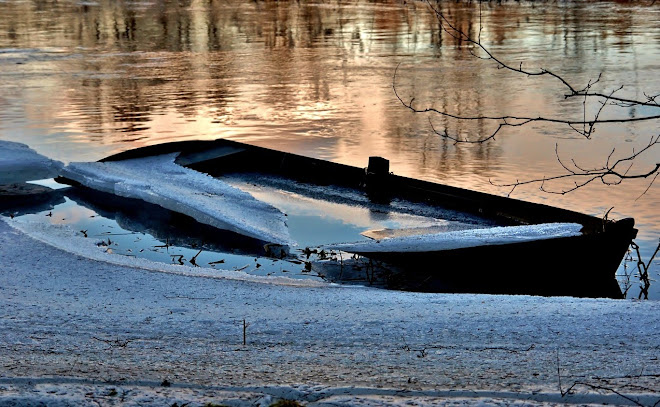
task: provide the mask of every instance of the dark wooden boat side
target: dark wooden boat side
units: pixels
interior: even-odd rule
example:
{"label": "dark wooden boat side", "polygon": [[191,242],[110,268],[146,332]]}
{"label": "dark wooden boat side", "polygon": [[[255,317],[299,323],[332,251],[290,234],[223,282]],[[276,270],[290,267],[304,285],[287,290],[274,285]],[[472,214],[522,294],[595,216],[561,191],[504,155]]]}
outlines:
{"label": "dark wooden boat side", "polygon": [[365,169],[221,139],[210,141],[183,141],[144,147],[111,156],[102,161],[120,160],[176,152],[180,152],[178,160],[181,164],[215,176],[225,173],[246,171],[278,175],[317,185],[339,185],[362,190],[375,200],[385,201],[398,198],[427,203],[483,216],[503,225],[532,224],[554,222],[571,222],[583,225],[583,236],[550,239],[531,242],[416,253],[406,252],[384,253],[358,253],[367,257],[405,268],[405,280],[400,287],[424,291],[504,293],[520,293],[544,295],[566,295],[596,297],[620,297],[621,293],[615,278],[615,273],[637,231],[631,218],[614,221],[560,208],[389,174],[370,176],[365,173]]}
{"label": "dark wooden boat side", "polygon": [[416,291],[443,292],[474,292],[498,294],[562,295],[567,296],[621,298],[622,294],[615,278],[615,272],[626,251],[631,239],[627,225],[617,223],[613,228],[622,227],[621,234],[616,232],[587,234],[581,236],[551,239],[503,245],[491,245],[444,251],[416,253],[359,253],[365,256],[394,265],[404,266],[407,271],[403,280],[392,282],[394,286]]}

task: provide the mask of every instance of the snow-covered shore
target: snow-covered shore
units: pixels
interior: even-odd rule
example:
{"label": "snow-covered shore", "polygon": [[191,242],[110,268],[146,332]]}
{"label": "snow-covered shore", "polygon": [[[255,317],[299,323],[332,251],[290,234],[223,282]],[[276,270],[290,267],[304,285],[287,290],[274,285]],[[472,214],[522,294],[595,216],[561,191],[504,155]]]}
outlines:
{"label": "snow-covered shore", "polygon": [[[648,406],[660,400],[660,302],[625,301],[517,296],[451,295],[394,292],[368,288],[326,285],[265,284],[253,281],[159,271],[163,265],[145,263],[139,268],[107,263],[71,253],[35,240],[0,220],[0,405],[161,405],[184,404],[268,405],[280,398],[293,399],[309,405],[500,404],[635,404],[626,397]],[[572,395],[560,396],[559,377],[564,391],[577,381]],[[243,320],[248,324],[243,346]]]}

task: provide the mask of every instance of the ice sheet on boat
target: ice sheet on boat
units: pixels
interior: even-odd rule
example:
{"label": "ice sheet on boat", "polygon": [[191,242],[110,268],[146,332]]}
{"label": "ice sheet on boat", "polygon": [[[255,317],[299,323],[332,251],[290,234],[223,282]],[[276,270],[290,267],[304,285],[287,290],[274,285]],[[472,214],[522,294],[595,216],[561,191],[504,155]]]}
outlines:
{"label": "ice sheet on boat", "polygon": [[544,224],[513,226],[463,230],[441,233],[407,236],[368,241],[330,245],[326,248],[353,253],[384,252],[421,252],[447,250],[489,245],[498,245],[573,236],[577,236],[581,234],[582,225],[574,223],[547,223]]}
{"label": "ice sheet on boat", "polygon": [[287,215],[287,222],[291,236],[303,247],[308,247],[364,240],[370,238],[392,237],[403,234],[410,235],[417,235],[467,229],[493,227],[497,225],[493,220],[438,206],[398,199],[393,199],[387,203],[371,201],[365,191],[336,185],[316,185],[312,183],[297,182],[289,178],[258,173],[231,173],[222,175],[222,180],[279,209]]}
{"label": "ice sheet on boat", "polygon": [[269,204],[259,201],[250,195],[208,175],[183,167],[175,163],[176,153],[164,155],[119,161],[103,162],[85,162],[71,163],[62,170],[63,176],[90,188],[124,197],[140,199],[192,217],[198,221],[221,229],[225,229],[268,242],[289,245],[295,245],[289,235],[283,213]]}
{"label": "ice sheet on boat", "polygon": [[37,153],[36,151],[21,143],[0,140],[0,184],[10,184],[55,177],[63,165],[61,162],[50,159]]}

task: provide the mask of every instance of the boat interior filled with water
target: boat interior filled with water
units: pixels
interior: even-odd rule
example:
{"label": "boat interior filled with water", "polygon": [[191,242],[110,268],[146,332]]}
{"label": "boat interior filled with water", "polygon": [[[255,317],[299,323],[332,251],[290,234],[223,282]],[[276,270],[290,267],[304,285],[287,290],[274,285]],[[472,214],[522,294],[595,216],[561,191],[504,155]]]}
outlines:
{"label": "boat interior filled with water", "polygon": [[[369,284],[396,289],[435,292],[464,292],[506,294],[563,295],[590,297],[622,297],[614,274],[636,233],[633,219],[608,220],[564,209],[393,175],[387,159],[372,156],[365,169],[221,139],[216,140],[175,142],[134,149],[105,158],[98,163],[71,163],[56,181],[76,186],[75,198],[97,211],[124,208],[122,218],[125,229],[148,230],[163,240],[189,246],[197,254],[179,257],[200,265],[202,253],[224,253],[239,257],[231,266],[235,269],[252,256],[255,261],[242,268],[269,274],[286,273],[318,277],[334,282]],[[212,266],[227,266],[226,258]],[[180,238],[169,237],[176,231]]]}

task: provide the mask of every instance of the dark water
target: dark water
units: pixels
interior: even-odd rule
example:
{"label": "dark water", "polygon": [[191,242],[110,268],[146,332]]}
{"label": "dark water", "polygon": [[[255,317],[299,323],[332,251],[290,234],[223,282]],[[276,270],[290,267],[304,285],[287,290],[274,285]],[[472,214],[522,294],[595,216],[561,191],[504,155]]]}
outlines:
{"label": "dark water", "polygon": [[[430,132],[429,116],[413,114],[401,106],[392,90],[394,69],[399,66],[397,86],[404,98],[415,97],[417,107],[433,106],[461,114],[492,115],[518,114],[582,118],[582,100],[565,100],[557,81],[516,76],[471,56],[467,46],[444,34],[424,3],[396,1],[124,1],[4,1],[0,2],[0,138],[26,143],[42,154],[68,162],[94,160],[125,149],[172,140],[226,138],[361,166],[371,154],[388,157],[394,173],[500,194],[509,190],[490,185],[489,180],[502,183],[562,173],[554,151],[557,143],[561,157],[585,167],[601,166],[612,149],[619,158],[643,147],[658,131],[658,121],[601,126],[589,141],[558,125],[537,125],[507,130],[490,143],[458,146]],[[477,3],[443,2],[440,7],[463,29],[474,33],[483,25],[482,40],[503,59],[534,68],[541,67],[558,72],[581,87],[602,73],[597,89],[606,93],[624,84],[618,96],[639,98],[660,93],[660,4],[649,1],[567,1],[563,2],[502,2]],[[640,231],[639,242],[645,256],[653,250],[660,234],[659,186],[655,183],[644,195],[649,179],[609,187],[596,184],[567,195],[543,194],[536,185],[517,189],[513,196],[602,216],[613,206],[610,217],[635,217]],[[466,123],[432,117],[433,125],[466,138],[492,133],[494,124],[478,121]],[[658,113],[654,108],[607,107],[603,117],[633,117]],[[634,170],[642,171],[660,160],[659,147],[636,159]]]}

